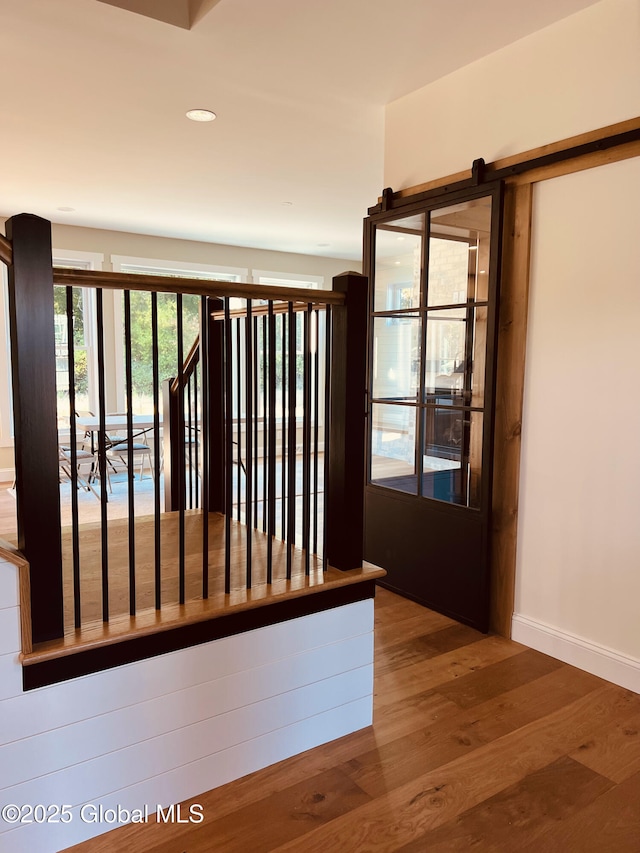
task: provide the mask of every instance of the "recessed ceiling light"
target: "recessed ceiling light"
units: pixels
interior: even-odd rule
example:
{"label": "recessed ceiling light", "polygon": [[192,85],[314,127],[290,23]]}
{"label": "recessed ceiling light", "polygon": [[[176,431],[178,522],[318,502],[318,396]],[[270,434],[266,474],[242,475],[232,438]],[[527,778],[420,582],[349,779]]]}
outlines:
{"label": "recessed ceiling light", "polygon": [[406,238],[403,236],[398,236],[397,239],[398,241],[402,241]]}
{"label": "recessed ceiling light", "polygon": [[397,260],[395,261],[395,265],[400,265],[401,263],[401,261]]}
{"label": "recessed ceiling light", "polygon": [[217,116],[214,112],[206,109],[192,109],[186,112],[186,117],[193,121],[200,122],[209,122],[215,120]]}
{"label": "recessed ceiling light", "polygon": [[289,201],[282,201],[281,204],[283,206],[293,206],[293,202]]}
{"label": "recessed ceiling light", "polygon": [[75,208],[67,206],[62,206],[57,208],[58,211],[65,212],[74,212]]}

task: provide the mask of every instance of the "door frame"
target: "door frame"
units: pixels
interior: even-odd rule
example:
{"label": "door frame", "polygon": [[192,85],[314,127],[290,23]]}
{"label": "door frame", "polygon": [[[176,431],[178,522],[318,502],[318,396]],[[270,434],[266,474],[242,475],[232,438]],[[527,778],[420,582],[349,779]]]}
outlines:
{"label": "door frame", "polygon": [[[443,523],[455,523],[456,517],[461,524],[472,516],[482,530],[478,569],[482,576],[479,592],[479,609],[483,615],[471,617],[453,609],[437,607],[452,617],[469,623],[485,631],[489,628],[490,616],[491,517],[494,476],[494,433],[496,402],[497,330],[500,301],[504,198],[504,181],[482,182],[472,186],[444,188],[439,192],[391,200],[387,194],[386,202],[370,211],[370,215],[364,220],[364,271],[369,279],[367,378],[367,412],[371,415],[370,389],[373,354],[373,286],[375,267],[375,234],[377,225],[444,208],[463,202],[490,196],[492,201],[488,295],[487,342],[486,351],[483,416],[481,497],[479,510],[425,497],[396,492],[370,482],[371,450],[372,429],[369,422],[366,439],[365,507],[386,494],[390,500],[401,501],[418,512],[418,501],[429,500],[429,510],[443,514]],[[422,282],[427,275],[429,232],[427,228],[423,249]],[[428,606],[436,603],[419,597],[420,602]],[[426,408],[422,402],[416,407],[420,412]],[[382,585],[394,588],[389,579]]]}

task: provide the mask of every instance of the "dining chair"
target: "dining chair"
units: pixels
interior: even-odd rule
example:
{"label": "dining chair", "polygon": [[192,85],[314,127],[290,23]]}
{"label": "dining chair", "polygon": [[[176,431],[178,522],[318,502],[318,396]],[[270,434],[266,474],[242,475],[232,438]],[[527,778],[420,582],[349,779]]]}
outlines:
{"label": "dining chair", "polygon": [[[100,496],[93,486],[96,459],[94,454],[89,451],[81,449],[76,449],[76,482],[83,490],[92,492],[97,499],[100,500]],[[59,470],[62,483],[62,477],[73,483],[73,460],[70,448],[59,446]],[[84,476],[81,471],[81,466],[91,463],[91,470],[88,477]]]}
{"label": "dining chair", "polygon": [[[113,460],[118,460],[126,467],[128,466],[129,446],[131,449],[135,465],[138,460],[140,461],[140,468],[139,473],[141,482],[143,478],[145,461],[148,460],[152,478],[155,478],[155,472],[153,463],[152,448],[144,441],[137,441],[133,436],[131,444],[126,436],[122,436],[116,443],[110,445],[106,452],[107,459],[113,464]],[[146,432],[144,437],[146,440]]]}

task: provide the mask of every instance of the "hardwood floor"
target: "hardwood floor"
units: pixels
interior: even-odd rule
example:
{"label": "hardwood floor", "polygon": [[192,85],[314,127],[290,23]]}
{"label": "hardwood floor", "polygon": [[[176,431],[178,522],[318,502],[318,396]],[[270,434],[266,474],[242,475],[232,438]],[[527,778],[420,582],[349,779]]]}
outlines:
{"label": "hardwood floor", "polygon": [[[311,554],[309,579],[305,579],[304,555],[300,547],[294,549],[291,568],[292,579],[287,583],[287,550],[280,537],[281,504],[276,501],[276,538],[273,545],[273,584],[267,589],[267,537],[262,531],[262,501],[258,501],[257,524],[252,535],[252,592],[246,593],[246,564],[247,530],[237,519],[237,508],[235,504],[230,541],[232,563],[231,584],[233,604],[255,603],[271,596],[297,592],[304,587],[317,587],[342,576],[336,569],[323,574],[321,557]],[[130,622],[130,538],[127,483],[121,473],[112,477],[113,489],[107,504],[107,526],[108,603],[110,635],[129,633],[136,628]],[[82,630],[90,640],[103,636],[102,529],[100,519],[100,503],[92,493],[80,491],[78,553],[80,579],[79,596]],[[135,607],[140,628],[151,624],[156,630],[155,591],[155,536],[153,510],[153,480],[148,476],[142,482],[135,480],[135,519],[133,531],[133,563],[135,567]],[[178,514],[161,512],[159,533],[161,598],[165,622],[185,619],[179,608],[180,536]],[[74,555],[68,482],[61,485],[61,519],[65,632],[68,646],[77,645],[82,639],[74,629]],[[184,564],[186,602],[194,602],[202,599],[203,528],[201,511],[186,509],[184,521]],[[211,513],[207,533],[209,611],[227,610],[228,601],[223,601],[225,538],[223,516]],[[17,544],[16,501],[10,490],[11,483],[0,483],[0,539]],[[300,495],[296,501],[296,542],[299,547],[302,541],[302,499]],[[318,512],[315,538],[321,549],[323,538],[323,513]],[[298,466],[301,479],[301,462]]]}
{"label": "hardwood floor", "polygon": [[69,853],[210,853],[266,853],[270,851],[444,853],[475,850],[485,853],[638,853],[640,849],[640,696],[515,643],[482,634],[380,589],[376,601],[376,676],[373,726],[194,798],[185,804],[202,803],[205,819],[201,825],[169,824],[130,825],[69,849]]}
{"label": "hardwood floor", "polygon": [[[184,547],[185,605],[180,605],[179,585],[181,542],[179,513],[161,513],[158,518],[159,570],[162,610],[156,611],[155,529],[154,516],[141,513],[154,510],[151,504],[153,481],[149,478],[141,483],[136,480],[136,513],[132,529],[129,525],[126,483],[116,483],[107,505],[106,546],[107,587],[103,580],[103,530],[100,520],[100,504],[92,493],[81,493],[80,522],[78,529],[79,600],[81,628],[75,629],[74,544],[68,495],[61,490],[62,519],[61,538],[65,637],[39,644],[21,659],[26,665],[129,638],[211,618],[312,592],[379,577],[383,573],[371,566],[363,572],[341,572],[331,567],[324,571],[322,557],[310,554],[308,572],[302,548],[302,498],[296,501],[296,543],[289,566],[287,545],[279,538],[280,510],[276,514],[276,536],[272,548],[272,583],[267,584],[267,535],[262,532],[260,501],[257,526],[249,536],[235,509],[230,532],[230,595],[225,595],[225,518],[217,513],[210,514],[204,541],[203,518],[200,510],[184,511]],[[0,484],[0,539],[16,545],[16,502],[8,483]],[[130,564],[135,567],[135,617],[130,616]],[[207,556],[208,598],[203,602],[203,549]],[[251,540],[251,590],[247,589],[246,554]],[[106,587],[109,622],[103,622],[103,591]],[[317,542],[322,546],[322,512],[317,524]]]}

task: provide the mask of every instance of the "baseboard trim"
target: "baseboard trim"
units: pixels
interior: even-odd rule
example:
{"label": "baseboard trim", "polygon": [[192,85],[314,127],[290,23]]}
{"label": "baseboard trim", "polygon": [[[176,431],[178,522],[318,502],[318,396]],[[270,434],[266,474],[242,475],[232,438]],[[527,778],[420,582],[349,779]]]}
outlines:
{"label": "baseboard trim", "polygon": [[549,625],[515,613],[512,618],[512,640],[520,643],[598,676],[640,694],[640,660],[620,653],[614,650],[561,630]]}
{"label": "baseboard trim", "polygon": [[8,468],[0,468],[0,483],[13,483],[15,476],[15,471],[13,467]]}

